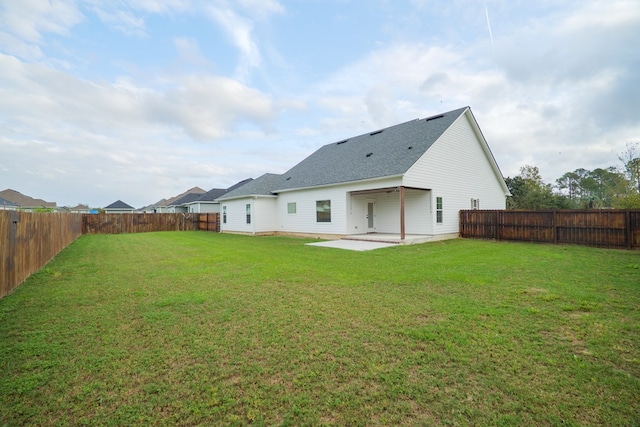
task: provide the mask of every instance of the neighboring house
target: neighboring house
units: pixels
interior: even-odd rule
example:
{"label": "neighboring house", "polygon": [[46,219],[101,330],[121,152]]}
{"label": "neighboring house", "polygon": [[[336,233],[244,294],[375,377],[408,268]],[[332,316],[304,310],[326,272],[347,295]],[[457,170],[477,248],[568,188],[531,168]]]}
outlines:
{"label": "neighboring house", "polygon": [[270,233],[306,234],[333,237],[371,233],[396,234],[403,240],[407,234],[439,237],[457,237],[459,230],[459,211],[465,209],[505,209],[509,192],[498,166],[470,109],[467,107],[423,119],[419,119],[325,145],[282,175],[267,174],[219,197],[222,212],[221,231],[257,234]]}
{"label": "neighboring house", "polygon": [[15,204],[20,210],[28,211],[32,211],[38,209],[47,209],[56,210],[58,205],[54,202],[48,202],[41,199],[37,199],[24,195],[17,191],[10,189],[6,189],[0,192],[0,197]]}
{"label": "neighboring house", "polygon": [[81,213],[86,214],[90,212],[90,209],[88,205],[80,204],[77,205],[77,206],[69,208],[70,212],[73,213]]}
{"label": "neighboring house", "polygon": [[195,200],[184,204],[188,212],[199,213],[209,213],[220,212],[220,205],[217,199],[226,193],[242,186],[253,179],[249,178],[244,180],[243,180],[226,189],[213,188]]}
{"label": "neighboring house", "polygon": [[109,214],[114,213],[133,213],[137,210],[135,208],[125,203],[118,199],[117,201],[103,208],[105,213]]}
{"label": "neighboring house", "polygon": [[15,203],[0,197],[0,210],[17,210],[19,206]]}
{"label": "neighboring house", "polygon": [[194,201],[198,200],[203,195],[195,193],[190,193],[181,197],[173,202],[167,206],[167,213],[184,213],[188,212],[188,208],[187,204]]}
{"label": "neighboring house", "polygon": [[198,213],[207,213],[220,212],[219,203],[214,200],[226,193],[227,189],[221,189],[215,188],[210,190],[196,199],[185,203],[184,206],[187,212]]}
{"label": "neighboring house", "polygon": [[144,208],[145,211],[150,211],[156,213],[165,213],[170,212],[169,206],[173,205],[179,199],[183,197],[188,194],[195,194],[202,195],[207,192],[201,188],[197,187],[194,187],[180,194],[169,199],[163,199],[156,203]]}

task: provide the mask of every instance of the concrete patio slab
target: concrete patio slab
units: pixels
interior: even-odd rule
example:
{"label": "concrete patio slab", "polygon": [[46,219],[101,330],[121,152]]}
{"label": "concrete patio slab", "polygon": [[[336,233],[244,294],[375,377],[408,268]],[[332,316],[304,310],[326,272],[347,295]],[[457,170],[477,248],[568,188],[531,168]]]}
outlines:
{"label": "concrete patio slab", "polygon": [[357,251],[366,251],[393,246],[397,246],[397,243],[377,242],[370,241],[350,240],[329,240],[331,241],[326,241],[314,243],[307,243],[307,245],[334,248]]}

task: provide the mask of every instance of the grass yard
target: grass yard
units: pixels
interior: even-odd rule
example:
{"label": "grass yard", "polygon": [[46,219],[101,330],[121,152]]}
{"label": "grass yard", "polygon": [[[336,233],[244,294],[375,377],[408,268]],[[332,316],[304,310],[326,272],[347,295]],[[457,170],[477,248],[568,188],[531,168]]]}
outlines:
{"label": "grass yard", "polygon": [[308,240],[278,237],[253,237],[197,232],[169,232],[140,234],[82,236],[11,295],[0,300],[0,425],[284,425],[640,425],[640,252],[579,247],[458,240],[359,252],[304,246]]}

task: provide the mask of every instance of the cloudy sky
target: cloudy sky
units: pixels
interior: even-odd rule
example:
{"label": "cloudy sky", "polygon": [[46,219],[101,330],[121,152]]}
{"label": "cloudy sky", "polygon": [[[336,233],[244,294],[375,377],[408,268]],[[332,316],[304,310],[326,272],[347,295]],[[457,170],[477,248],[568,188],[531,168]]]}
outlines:
{"label": "cloudy sky", "polygon": [[470,105],[505,177],[516,175],[523,164],[538,166],[545,182],[552,183],[564,173],[581,167],[591,169],[619,164],[617,157],[629,142],[640,141],[640,7],[638,0],[541,0],[535,1],[485,0],[0,0],[0,190],[11,188],[29,196],[57,202],[59,206],[83,203],[99,208],[119,199],[138,208],[197,186],[206,189],[229,186],[244,178],[286,171],[321,145],[398,123]]}

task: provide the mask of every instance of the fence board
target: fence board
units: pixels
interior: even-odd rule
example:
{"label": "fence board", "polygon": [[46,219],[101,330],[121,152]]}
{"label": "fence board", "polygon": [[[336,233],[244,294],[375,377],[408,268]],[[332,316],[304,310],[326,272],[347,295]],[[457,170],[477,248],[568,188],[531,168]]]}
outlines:
{"label": "fence board", "polygon": [[611,248],[626,248],[631,249],[640,247],[640,210],[566,210],[544,211],[522,211],[496,210],[490,211],[466,210],[460,212],[460,229],[461,237],[571,244],[575,244]]}
{"label": "fence board", "polygon": [[33,273],[41,268],[58,253],[82,234],[82,214],[60,213],[36,213],[4,210],[0,210],[0,298],[10,293]]}

